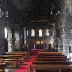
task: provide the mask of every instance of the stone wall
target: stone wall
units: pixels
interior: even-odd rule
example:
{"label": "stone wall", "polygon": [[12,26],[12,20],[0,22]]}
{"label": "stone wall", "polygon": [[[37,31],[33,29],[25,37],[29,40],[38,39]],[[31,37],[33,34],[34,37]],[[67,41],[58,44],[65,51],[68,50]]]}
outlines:
{"label": "stone wall", "polygon": [[72,36],[71,32],[72,26],[72,18],[70,10],[71,10],[71,0],[67,0],[65,4],[64,8],[62,12],[62,21],[63,33],[63,51],[65,54],[66,55],[70,54],[69,53],[69,46],[71,46]]}
{"label": "stone wall", "polygon": [[69,46],[72,46],[71,43],[72,45],[72,16],[68,15],[66,19],[66,22],[64,27],[64,31],[63,42],[63,50],[67,55],[69,52]]}
{"label": "stone wall", "polygon": [[6,45],[7,47],[6,43],[7,45],[7,39],[5,39],[5,34],[4,30],[7,25],[6,23],[8,22],[5,20],[1,20],[0,18],[0,52],[3,53],[1,52],[6,51]]}

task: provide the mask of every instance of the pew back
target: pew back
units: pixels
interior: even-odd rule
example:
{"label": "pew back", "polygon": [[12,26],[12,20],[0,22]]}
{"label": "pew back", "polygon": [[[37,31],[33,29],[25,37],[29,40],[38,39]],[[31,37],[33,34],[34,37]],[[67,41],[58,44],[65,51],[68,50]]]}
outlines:
{"label": "pew back", "polygon": [[39,52],[38,56],[39,55],[48,56],[61,56],[65,54],[62,52]]}

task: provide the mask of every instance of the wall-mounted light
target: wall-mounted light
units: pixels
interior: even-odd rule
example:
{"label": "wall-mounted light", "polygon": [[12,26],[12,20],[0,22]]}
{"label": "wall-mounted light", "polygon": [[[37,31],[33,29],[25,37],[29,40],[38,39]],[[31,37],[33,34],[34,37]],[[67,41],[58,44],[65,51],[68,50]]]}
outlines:
{"label": "wall-mounted light", "polygon": [[45,42],[42,41],[39,43],[43,44]]}
{"label": "wall-mounted light", "polygon": [[40,41],[36,41],[36,44],[40,44]]}

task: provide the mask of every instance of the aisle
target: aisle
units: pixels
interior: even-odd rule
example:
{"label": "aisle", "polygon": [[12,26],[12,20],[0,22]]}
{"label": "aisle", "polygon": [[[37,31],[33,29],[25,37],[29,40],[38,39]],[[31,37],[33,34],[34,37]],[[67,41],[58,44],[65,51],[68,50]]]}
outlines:
{"label": "aisle", "polygon": [[30,67],[35,60],[35,58],[38,56],[34,55],[26,62],[24,62],[24,63],[20,68],[15,71],[17,72],[30,72]]}
{"label": "aisle", "polygon": [[30,67],[35,60],[40,50],[38,49],[33,49],[32,51],[32,55],[28,61],[26,62],[24,62],[24,63],[20,68],[15,71],[17,72],[30,72],[31,67]]}

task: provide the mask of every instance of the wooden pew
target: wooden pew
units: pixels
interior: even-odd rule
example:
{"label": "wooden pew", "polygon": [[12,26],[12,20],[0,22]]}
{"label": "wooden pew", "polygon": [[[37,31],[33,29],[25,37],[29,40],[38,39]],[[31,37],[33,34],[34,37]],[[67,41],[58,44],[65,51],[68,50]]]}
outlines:
{"label": "wooden pew", "polygon": [[40,55],[42,56],[37,56],[37,58],[67,58],[67,56],[44,56]]}
{"label": "wooden pew", "polygon": [[19,67],[22,63],[21,64],[21,59],[22,55],[0,55],[0,58],[3,58],[3,62],[6,63],[7,63],[7,67]]}
{"label": "wooden pew", "polygon": [[0,72],[4,72],[4,68],[6,65],[6,63],[3,63],[3,58],[0,58]]}
{"label": "wooden pew", "polygon": [[36,61],[32,63],[35,64],[62,64],[63,66],[63,64],[67,65],[71,65],[72,63],[71,61]]}
{"label": "wooden pew", "polygon": [[28,56],[28,52],[6,52],[5,55],[0,55],[0,58],[3,58],[3,62],[6,63],[7,63],[7,67],[15,67],[19,68],[22,63],[28,59],[27,56]]}
{"label": "wooden pew", "polygon": [[65,61],[70,59],[64,58],[38,58],[35,60],[40,61]]}
{"label": "wooden pew", "polygon": [[4,52],[4,54],[5,54],[8,55],[6,54],[11,55],[21,55],[28,56],[29,52],[24,52],[18,51],[16,52]]}
{"label": "wooden pew", "polygon": [[19,68],[21,66],[21,62],[20,59],[3,59],[3,62],[7,64],[7,67],[12,67]]}
{"label": "wooden pew", "polygon": [[59,60],[57,61],[62,60],[60,61],[65,60],[70,60],[66,58],[68,57],[67,56],[63,56],[65,55],[61,52],[57,53],[59,52],[40,52],[37,57],[38,62],[40,60],[44,60],[42,61],[47,60],[49,60],[54,61],[52,60],[56,61]]}
{"label": "wooden pew", "polygon": [[[68,72],[72,72],[72,66],[71,65],[59,64],[34,64],[32,65],[33,71],[31,72],[36,72],[36,70],[47,70],[49,72],[50,72],[50,70],[53,72],[55,72],[57,69],[57,72],[62,72],[61,70],[65,70],[65,71],[64,72],[66,72],[66,70],[68,70],[70,70]],[[44,71],[44,72],[45,72],[46,71]]]}
{"label": "wooden pew", "polygon": [[64,56],[64,53],[62,52],[40,52],[39,51],[38,56]]}
{"label": "wooden pew", "polygon": [[[66,72],[67,71],[68,72],[68,70],[71,72],[72,71],[72,65],[71,64],[72,64],[72,62],[71,61],[69,61],[69,59],[67,59],[67,57],[63,55],[63,53],[61,53],[60,52],[58,53],[58,52],[45,52],[45,55],[44,52],[40,52],[40,54],[38,55],[38,57],[37,57],[35,62],[34,61],[32,67],[33,70],[32,72],[36,72],[36,70],[41,70],[43,72],[43,70],[48,70],[46,72],[53,72],[54,71],[54,72],[63,72],[63,71]],[[46,54],[46,57],[45,57]],[[52,55],[50,56],[50,55]],[[52,53],[52,54],[51,54]],[[40,55],[40,56],[39,55]],[[42,57],[43,56],[43,57]],[[59,57],[58,56],[59,56]],[[62,57],[61,57],[62,56]],[[47,58],[46,58],[47,57]]]}
{"label": "wooden pew", "polygon": [[23,61],[27,61],[29,58],[29,52],[26,52],[18,51],[16,52],[5,52],[6,55],[21,55],[24,56],[20,59]]}
{"label": "wooden pew", "polygon": [[70,61],[35,61],[34,63],[33,61],[32,68],[33,71],[31,72],[36,72],[36,70],[43,70],[41,71],[46,70],[48,71],[46,72],[50,72],[51,69],[53,71],[51,72],[55,71],[54,72],[57,70],[59,70],[56,72],[62,72],[62,71],[66,72],[66,70],[72,71],[72,62]]}

